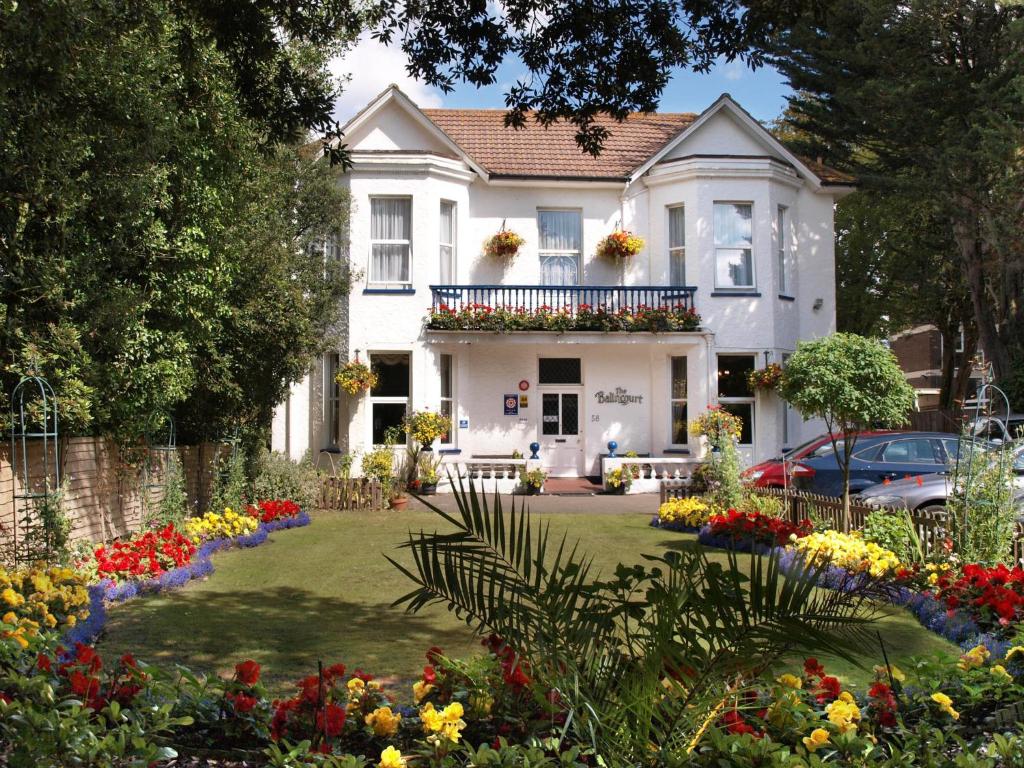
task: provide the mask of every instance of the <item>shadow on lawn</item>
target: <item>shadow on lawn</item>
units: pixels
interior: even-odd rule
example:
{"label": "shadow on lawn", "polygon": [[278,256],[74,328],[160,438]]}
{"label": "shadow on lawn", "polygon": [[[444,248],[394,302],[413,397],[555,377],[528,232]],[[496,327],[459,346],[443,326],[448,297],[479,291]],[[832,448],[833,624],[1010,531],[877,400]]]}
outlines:
{"label": "shadow on lawn", "polygon": [[427,648],[435,645],[464,654],[476,646],[470,630],[449,620],[443,608],[414,615],[386,604],[369,604],[318,595],[300,589],[280,587],[273,589],[223,592],[186,590],[158,598],[132,602],[111,609],[107,631],[100,643],[100,651],[119,654],[129,650],[144,660],[159,663],[181,663],[197,671],[229,673],[236,662],[250,657],[264,666],[265,680],[276,690],[315,670],[318,657],[326,663],[344,662],[350,669],[362,668],[371,673],[409,680],[419,675]]}

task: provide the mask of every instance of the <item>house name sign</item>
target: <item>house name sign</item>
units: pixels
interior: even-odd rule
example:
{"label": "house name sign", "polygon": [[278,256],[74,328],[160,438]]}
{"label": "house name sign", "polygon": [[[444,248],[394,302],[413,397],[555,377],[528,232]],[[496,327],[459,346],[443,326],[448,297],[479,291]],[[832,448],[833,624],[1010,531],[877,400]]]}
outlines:
{"label": "house name sign", "polygon": [[598,391],[593,394],[599,404],[618,404],[622,405],[641,404],[643,400],[643,395],[630,394],[627,389],[620,387],[616,387],[614,391]]}

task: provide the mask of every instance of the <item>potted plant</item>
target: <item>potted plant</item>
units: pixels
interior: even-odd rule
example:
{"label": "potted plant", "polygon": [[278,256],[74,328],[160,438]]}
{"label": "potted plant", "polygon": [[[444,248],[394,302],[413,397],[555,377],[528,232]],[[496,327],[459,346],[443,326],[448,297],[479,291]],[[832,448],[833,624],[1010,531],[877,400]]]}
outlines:
{"label": "potted plant", "polygon": [[750,371],[747,376],[749,386],[754,390],[761,391],[768,391],[775,390],[778,386],[781,380],[783,372],[782,367],[776,363],[769,363],[764,368]]}
{"label": "potted plant", "polygon": [[436,490],[439,479],[439,468],[443,458],[439,456],[435,458],[432,453],[428,451],[421,454],[418,462],[417,477],[415,481],[416,489],[410,483],[410,489],[422,495],[432,495],[436,494]]}
{"label": "potted plant", "polygon": [[510,230],[505,229],[504,224],[501,229],[484,242],[484,252],[487,257],[508,261],[514,259],[525,241],[521,236]]}
{"label": "potted plant", "polygon": [[[403,427],[411,442],[407,447],[407,462],[404,474],[406,483],[410,485],[419,478],[421,466],[421,456],[425,451],[429,451],[433,443],[439,438],[451,432],[451,419],[445,415],[428,410],[411,412],[403,421]],[[436,478],[433,483],[436,487]]]}
{"label": "potted plant", "polygon": [[619,229],[609,234],[598,243],[596,252],[599,257],[615,261],[624,261],[635,257],[643,248],[645,244],[644,239],[628,231]]}
{"label": "potted plant", "polygon": [[[639,464],[631,464],[627,466],[632,479],[639,479],[640,475],[640,470],[641,468]],[[634,450],[628,450],[622,455],[626,458],[639,458],[638,453]]]}
{"label": "potted plant", "polygon": [[377,383],[377,376],[368,365],[357,359],[348,362],[340,368],[335,378],[340,387],[352,397],[373,388]]}
{"label": "potted plant", "polygon": [[606,479],[606,484],[607,492],[612,494],[621,495],[625,494],[632,482],[633,477],[629,468],[625,467],[619,467],[608,472]]}
{"label": "potted plant", "polygon": [[530,495],[539,495],[542,491],[547,475],[541,468],[522,472],[520,476],[522,486],[525,494]]}

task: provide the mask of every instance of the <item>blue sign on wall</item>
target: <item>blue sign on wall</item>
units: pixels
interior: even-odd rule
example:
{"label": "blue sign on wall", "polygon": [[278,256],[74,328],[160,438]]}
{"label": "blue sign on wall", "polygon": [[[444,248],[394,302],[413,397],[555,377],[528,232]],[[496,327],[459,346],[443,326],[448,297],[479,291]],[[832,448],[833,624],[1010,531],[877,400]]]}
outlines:
{"label": "blue sign on wall", "polygon": [[503,396],[504,402],[504,416],[513,416],[518,415],[519,409],[519,402],[518,395],[514,394],[507,394]]}
{"label": "blue sign on wall", "polygon": [[465,429],[469,427],[469,420],[467,419],[460,419],[459,422],[459,428],[461,429]]}

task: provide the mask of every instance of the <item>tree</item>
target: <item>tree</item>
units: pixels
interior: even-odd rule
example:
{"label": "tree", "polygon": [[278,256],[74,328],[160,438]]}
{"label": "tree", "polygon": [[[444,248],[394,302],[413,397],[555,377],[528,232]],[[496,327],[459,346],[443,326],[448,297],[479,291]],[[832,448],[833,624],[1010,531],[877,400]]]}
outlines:
{"label": "tree", "polygon": [[[156,0],[127,4],[109,0],[78,0],[67,3],[32,2],[0,5],[0,277],[0,413],[7,414],[6,397],[16,377],[31,370],[48,375],[60,398],[62,432],[73,434],[111,434],[126,442],[139,440],[152,414],[170,412],[182,403],[224,396],[223,402],[198,411],[250,420],[268,420],[270,402],[305,371],[346,285],[343,273],[304,257],[303,244],[344,229],[344,210],[329,163],[314,163],[275,132],[287,112],[295,125],[313,121],[295,100],[296,78],[275,87],[249,80],[223,49],[222,34],[243,35],[242,27],[225,31],[229,16],[208,27],[184,5]],[[300,36],[281,49],[250,51],[249,57],[266,56],[267,71],[305,70],[311,83],[327,70],[325,57]],[[208,431],[223,423],[210,418]]]}
{"label": "tree", "polygon": [[378,0],[372,15],[377,36],[387,43],[397,39],[409,60],[408,71],[428,84],[449,92],[459,80],[479,87],[497,82],[497,69],[506,59],[519,59],[530,75],[512,85],[506,95],[507,125],[522,126],[528,118],[546,125],[564,118],[578,126],[577,141],[583,149],[597,155],[609,131],[593,121],[602,112],[621,119],[630,111],[653,111],[675,67],[707,72],[721,56],[730,61],[738,57],[755,67],[763,61],[763,50],[772,35],[805,12],[818,10],[820,0],[783,0],[767,3],[752,0],[709,3],[698,0],[648,0],[644,2],[608,2],[604,0],[577,0],[567,1],[517,0],[496,4],[475,0],[445,2]]}
{"label": "tree", "polygon": [[823,418],[831,440],[835,457],[843,475],[843,528],[849,530],[849,484],[850,462],[859,432],[871,428],[891,428],[904,424],[914,403],[914,390],[907,382],[893,354],[878,341],[849,333],[836,333],[822,339],[800,343],[787,363],[780,386],[780,395],[807,418]]}
{"label": "tree", "polygon": [[980,342],[1000,381],[1024,365],[1024,248],[1018,233],[1024,224],[1024,39],[1024,5],[986,0],[836,0],[821,16],[809,16],[778,35],[770,58],[795,88],[787,120],[805,141],[802,150],[858,175],[866,184],[893,189],[906,198],[926,201],[943,236],[955,246],[944,258],[955,263],[968,292]]}

